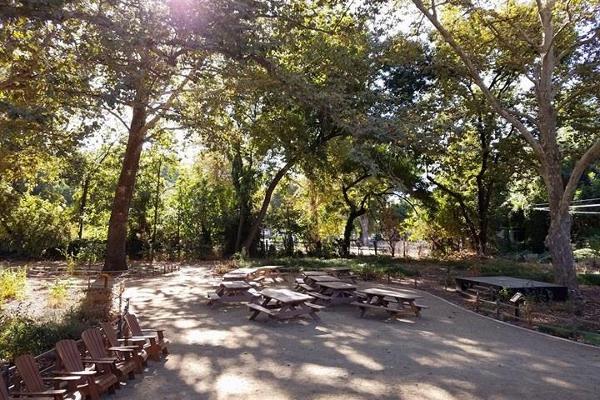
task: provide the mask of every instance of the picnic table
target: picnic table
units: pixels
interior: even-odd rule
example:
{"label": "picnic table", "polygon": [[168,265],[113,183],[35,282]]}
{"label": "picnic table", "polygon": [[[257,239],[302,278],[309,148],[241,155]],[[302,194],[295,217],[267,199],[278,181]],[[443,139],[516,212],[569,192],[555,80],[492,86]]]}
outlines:
{"label": "picnic table", "polygon": [[278,279],[285,282],[285,279],[283,278],[281,269],[284,267],[278,266],[266,265],[268,266],[262,266],[255,268],[258,270],[252,275],[259,275],[253,280],[257,281],[261,281],[266,279],[270,279],[275,283]]}
{"label": "picnic table", "polygon": [[356,281],[356,276],[352,273],[351,268],[347,267],[331,267],[329,268],[325,268],[324,271],[325,271],[330,275],[334,276],[342,280],[349,280],[353,282],[354,284]]}
{"label": "picnic table", "polygon": [[304,292],[313,291],[317,289],[316,283],[326,281],[339,281],[339,279],[335,277],[328,275],[309,275],[301,278],[296,278],[296,285],[295,289]]}
{"label": "picnic table", "polygon": [[395,315],[408,309],[412,311],[418,318],[422,309],[429,308],[424,305],[417,304],[416,300],[423,297],[408,291],[383,289],[377,288],[370,288],[359,291],[363,298],[350,304],[360,307],[362,318],[368,309],[377,309],[386,311],[391,315]]}
{"label": "picnic table", "polygon": [[303,271],[301,272],[302,276],[306,277],[307,276],[316,276],[327,275],[327,273],[323,271],[316,271],[310,270],[308,271]]}
{"label": "picnic table", "polygon": [[316,301],[321,301],[326,305],[332,305],[353,302],[356,298],[356,293],[357,287],[349,283],[336,280],[334,281],[328,280],[318,281],[316,283],[319,289],[317,292],[308,292],[309,295],[315,297]]}
{"label": "picnic table", "polygon": [[259,295],[250,284],[244,281],[222,281],[214,293],[208,293],[208,305],[212,305],[216,302],[236,302],[251,301]]}
{"label": "picnic table", "polygon": [[275,289],[270,288],[260,291],[262,298],[258,303],[248,303],[251,314],[249,319],[254,320],[261,312],[274,319],[283,320],[299,317],[304,315],[308,315],[314,320],[319,321],[320,319],[316,313],[324,307],[311,303],[313,297],[305,294],[293,291],[289,289]]}
{"label": "picnic table", "polygon": [[227,273],[223,275],[223,280],[228,281],[232,281],[249,280],[258,272],[258,268],[238,268]]}

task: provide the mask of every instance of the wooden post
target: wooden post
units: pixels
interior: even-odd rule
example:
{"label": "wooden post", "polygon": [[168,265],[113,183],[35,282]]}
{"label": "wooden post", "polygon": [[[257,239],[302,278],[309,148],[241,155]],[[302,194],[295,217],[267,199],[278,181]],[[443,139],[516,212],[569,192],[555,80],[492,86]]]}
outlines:
{"label": "wooden post", "polygon": [[500,302],[498,298],[495,300],[496,310],[495,308],[496,318],[499,319],[500,319]]}
{"label": "wooden post", "polygon": [[476,294],[475,303],[475,309],[478,313],[479,311],[479,305],[480,301],[479,297],[479,293],[477,290]]}

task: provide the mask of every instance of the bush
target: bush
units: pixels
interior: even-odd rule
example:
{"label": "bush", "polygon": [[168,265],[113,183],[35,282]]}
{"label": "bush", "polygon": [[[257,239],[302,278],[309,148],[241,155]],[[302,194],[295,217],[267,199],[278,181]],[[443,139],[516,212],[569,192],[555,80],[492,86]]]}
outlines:
{"label": "bush", "polygon": [[70,233],[69,216],[62,206],[33,195],[27,194],[20,199],[18,205],[11,211],[11,218],[7,220],[5,228],[0,230],[0,250],[8,253],[12,253],[20,256],[35,257],[41,256],[49,249],[64,248],[65,244],[69,241]]}
{"label": "bush", "polygon": [[72,310],[61,321],[51,321],[41,322],[18,315],[14,315],[0,319],[0,360],[13,360],[16,356],[27,353],[38,355],[53,348],[56,342],[62,339],[78,339],[82,331],[90,325],[82,321],[80,313]]}
{"label": "bush", "polygon": [[0,271],[0,301],[3,301],[20,298],[24,295],[27,277],[26,276],[26,268],[20,268],[16,270],[12,270],[8,269]]}
{"label": "bush", "polygon": [[600,274],[580,274],[579,276],[578,274],[578,279],[579,283],[586,285],[589,285],[600,286]]}
{"label": "bush", "polygon": [[61,281],[57,280],[52,284],[48,287],[49,295],[49,306],[53,308],[59,307],[60,305],[64,304],[67,298],[70,285],[67,281]]}

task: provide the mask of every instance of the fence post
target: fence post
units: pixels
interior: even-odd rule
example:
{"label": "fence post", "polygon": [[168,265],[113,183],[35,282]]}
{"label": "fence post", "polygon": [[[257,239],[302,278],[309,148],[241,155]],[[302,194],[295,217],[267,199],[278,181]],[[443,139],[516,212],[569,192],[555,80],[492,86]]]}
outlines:
{"label": "fence post", "polygon": [[479,311],[479,305],[480,301],[479,297],[479,293],[477,290],[476,294],[475,303],[475,309],[478,313]]}
{"label": "fence post", "polygon": [[495,304],[496,302],[496,318],[499,319],[500,319],[500,304],[499,299],[496,299]]}

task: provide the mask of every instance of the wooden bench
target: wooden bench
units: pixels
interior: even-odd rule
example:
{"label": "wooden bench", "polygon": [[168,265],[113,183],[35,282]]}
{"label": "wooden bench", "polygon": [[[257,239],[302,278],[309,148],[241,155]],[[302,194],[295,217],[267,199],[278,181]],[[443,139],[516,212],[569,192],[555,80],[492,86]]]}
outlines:
{"label": "wooden bench", "polygon": [[253,320],[257,317],[260,312],[264,313],[270,316],[270,317],[274,317],[275,313],[271,310],[258,304],[254,303],[248,303],[249,310],[250,309],[255,311],[250,315],[249,320]]}
{"label": "wooden bench", "polygon": [[315,290],[314,288],[307,284],[303,283],[304,284],[299,284],[299,289],[302,289],[308,292],[311,292]]}
{"label": "wooden bench", "polygon": [[318,299],[327,301],[331,300],[331,297],[317,292],[312,291],[308,291],[307,294]]}
{"label": "wooden bench", "polygon": [[218,294],[214,293],[209,293],[208,292],[207,297],[209,300],[209,305],[216,301],[218,301],[220,300],[220,296]]}
{"label": "wooden bench", "polygon": [[305,305],[315,310],[315,311],[319,311],[327,307],[319,305],[313,303],[305,302]]}

